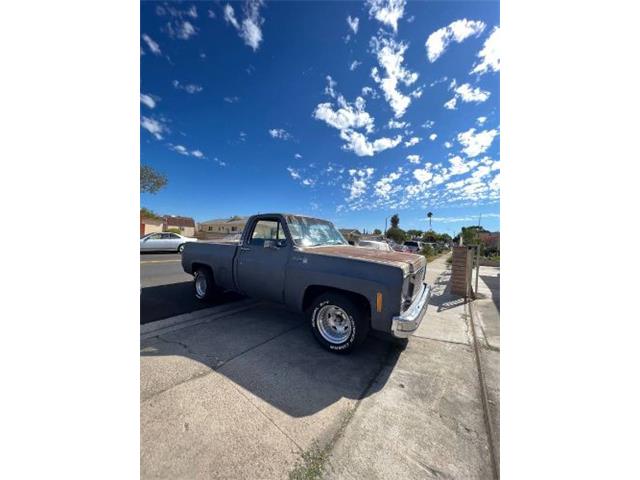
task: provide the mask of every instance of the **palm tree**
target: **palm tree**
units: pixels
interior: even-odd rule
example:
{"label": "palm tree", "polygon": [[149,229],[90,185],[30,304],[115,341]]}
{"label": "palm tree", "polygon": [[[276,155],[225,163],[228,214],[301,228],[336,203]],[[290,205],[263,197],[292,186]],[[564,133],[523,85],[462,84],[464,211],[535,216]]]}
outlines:
{"label": "palm tree", "polygon": [[429,220],[429,227],[430,231],[432,229],[431,226],[431,219],[433,215],[433,213],[428,211],[427,216]]}

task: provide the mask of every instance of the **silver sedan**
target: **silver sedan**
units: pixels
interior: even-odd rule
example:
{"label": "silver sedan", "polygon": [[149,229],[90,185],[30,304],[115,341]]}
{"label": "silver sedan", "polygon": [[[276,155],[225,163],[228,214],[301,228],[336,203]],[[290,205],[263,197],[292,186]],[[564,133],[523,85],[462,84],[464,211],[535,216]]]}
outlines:
{"label": "silver sedan", "polygon": [[187,237],[171,232],[162,232],[160,233],[153,233],[146,235],[140,239],[140,251],[169,251],[182,252],[186,243],[191,242],[197,242],[197,238]]}

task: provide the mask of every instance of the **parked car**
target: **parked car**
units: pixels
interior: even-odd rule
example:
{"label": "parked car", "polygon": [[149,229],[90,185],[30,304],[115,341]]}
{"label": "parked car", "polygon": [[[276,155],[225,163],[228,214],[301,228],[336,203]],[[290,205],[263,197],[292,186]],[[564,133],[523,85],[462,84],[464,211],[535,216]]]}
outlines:
{"label": "parked car", "polygon": [[357,246],[361,248],[366,248],[375,250],[386,251],[393,251],[391,247],[385,242],[380,241],[364,240],[360,240]]}
{"label": "parked car", "polygon": [[411,252],[412,253],[419,253],[423,250],[423,246],[422,242],[416,241],[405,241],[403,246],[407,247],[407,251]]}
{"label": "parked car", "polygon": [[425,314],[432,289],[424,282],[427,261],[423,256],[400,252],[374,250],[350,246],[331,221],[296,215],[275,213],[255,215],[249,218],[239,243],[187,243],[182,256],[182,264],[184,271],[194,276],[194,294],[200,300],[213,300],[222,290],[236,291],[251,297],[283,304],[295,311],[304,312],[316,340],[325,348],[334,352],[349,352],[363,342],[371,329],[404,340],[417,329]]}
{"label": "parked car", "polygon": [[393,251],[406,252],[408,252],[408,248],[403,245],[396,243],[394,240],[390,239],[385,239],[386,243],[390,246]]}
{"label": "parked car", "polygon": [[182,252],[187,243],[197,242],[197,238],[187,237],[171,232],[162,232],[160,233],[153,233],[143,236],[140,240],[140,252],[159,251],[169,251]]}

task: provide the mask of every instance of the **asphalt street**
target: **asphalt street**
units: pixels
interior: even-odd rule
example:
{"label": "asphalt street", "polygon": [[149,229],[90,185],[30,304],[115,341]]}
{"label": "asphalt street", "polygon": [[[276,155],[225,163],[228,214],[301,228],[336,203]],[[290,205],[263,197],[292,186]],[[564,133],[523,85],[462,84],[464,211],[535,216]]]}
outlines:
{"label": "asphalt street", "polygon": [[[140,280],[142,289],[140,299],[140,323],[142,324],[209,307],[215,305],[197,300],[193,292],[193,277],[184,272],[181,265],[181,255],[174,253],[140,253]],[[229,293],[224,295],[217,305],[237,300],[242,297],[235,294]]]}

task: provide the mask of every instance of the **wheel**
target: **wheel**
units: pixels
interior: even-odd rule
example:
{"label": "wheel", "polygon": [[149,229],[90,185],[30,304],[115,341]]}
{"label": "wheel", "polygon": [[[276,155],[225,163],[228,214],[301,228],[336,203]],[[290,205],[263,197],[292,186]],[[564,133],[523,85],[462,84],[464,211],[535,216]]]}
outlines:
{"label": "wheel", "polygon": [[346,295],[330,292],[318,296],[313,302],[307,312],[310,322],[312,331],[317,341],[327,350],[338,353],[346,353],[350,352],[364,341],[369,331],[369,315]]}
{"label": "wheel", "polygon": [[182,253],[184,249],[185,245],[186,244],[181,244],[180,246],[179,244],[177,251],[178,253]]}
{"label": "wheel", "polygon": [[196,298],[203,301],[213,301],[218,295],[220,291],[215,285],[212,272],[208,269],[204,268],[197,270],[194,276],[194,290]]}

